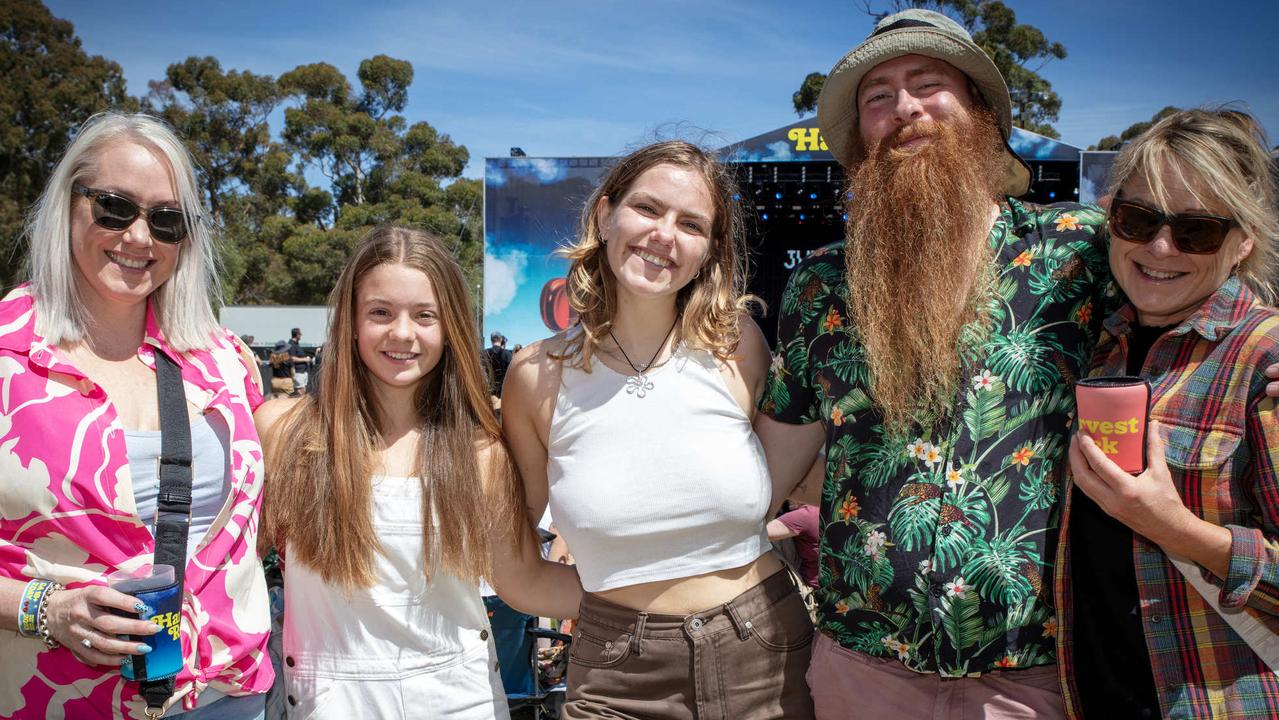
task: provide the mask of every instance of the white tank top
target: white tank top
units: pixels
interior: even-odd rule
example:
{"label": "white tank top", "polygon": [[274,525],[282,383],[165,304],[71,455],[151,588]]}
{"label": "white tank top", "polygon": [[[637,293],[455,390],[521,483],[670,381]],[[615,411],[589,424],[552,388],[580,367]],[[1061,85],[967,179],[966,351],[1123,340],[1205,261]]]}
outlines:
{"label": "white tank top", "polygon": [[385,553],[375,554],[376,585],[347,594],[302,563],[285,562],[284,649],[290,718],[387,718],[436,717],[463,720],[508,720],[508,713],[486,610],[476,585],[438,571],[428,583],[423,572],[423,524],[421,518],[421,484],[417,478],[373,476],[373,524]]}
{"label": "white tank top", "polygon": [[686,351],[679,346],[669,361],[646,374],[653,387],[628,393],[628,378],[595,361],[591,373],[565,365],[548,436],[548,481],[551,512],[575,559],[584,590],[595,592],[648,582],[687,577],[747,565],[769,549],[764,519],[771,500],[771,485],[763,451],[746,414],[730,393],[713,356],[705,350]]}

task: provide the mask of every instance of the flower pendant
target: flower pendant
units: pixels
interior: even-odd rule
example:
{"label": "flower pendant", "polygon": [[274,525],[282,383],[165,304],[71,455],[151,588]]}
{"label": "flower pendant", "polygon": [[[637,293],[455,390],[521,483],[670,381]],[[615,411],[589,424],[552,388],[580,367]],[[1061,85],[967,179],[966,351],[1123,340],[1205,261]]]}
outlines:
{"label": "flower pendant", "polygon": [[627,394],[632,394],[641,399],[645,397],[648,391],[652,390],[655,387],[653,383],[644,373],[628,376],[625,383]]}

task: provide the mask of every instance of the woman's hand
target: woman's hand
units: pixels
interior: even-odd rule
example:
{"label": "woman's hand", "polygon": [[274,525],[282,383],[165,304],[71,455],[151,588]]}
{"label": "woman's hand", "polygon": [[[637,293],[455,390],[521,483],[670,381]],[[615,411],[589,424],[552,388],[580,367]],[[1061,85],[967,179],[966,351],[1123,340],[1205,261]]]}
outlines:
{"label": "woman's hand", "polygon": [[100,585],[94,585],[55,592],[47,601],[48,628],[50,636],[72,651],[75,656],[86,664],[120,666],[131,656],[145,654],[151,650],[149,645],[118,639],[117,635],[151,636],[163,629],[155,623],[113,615],[109,609],[113,608],[132,613],[141,612],[146,606],[133,597]]}
{"label": "woman's hand", "polygon": [[1194,516],[1185,505],[1173,482],[1165,458],[1165,449],[1158,422],[1150,421],[1147,431],[1147,469],[1136,477],[1122,469],[1105,455],[1088,434],[1076,433],[1072,439],[1069,454],[1075,484],[1108,514],[1157,544],[1160,538],[1180,531]]}
{"label": "woman's hand", "polygon": [[1225,577],[1230,566],[1231,531],[1201,519],[1186,507],[1174,483],[1165,458],[1165,447],[1159,422],[1150,421],[1147,431],[1147,469],[1134,477],[1109,459],[1089,436],[1077,432],[1072,439],[1069,454],[1074,483],[1108,514],[1171,554],[1189,558],[1220,577]]}

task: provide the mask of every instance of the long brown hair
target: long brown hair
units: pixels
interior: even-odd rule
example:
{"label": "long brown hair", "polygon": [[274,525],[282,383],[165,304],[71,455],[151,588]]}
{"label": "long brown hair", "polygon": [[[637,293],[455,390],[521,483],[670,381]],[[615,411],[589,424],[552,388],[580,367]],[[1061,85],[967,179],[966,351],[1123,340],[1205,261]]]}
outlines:
{"label": "long brown hair", "polygon": [[[396,264],[422,271],[433,282],[446,346],[437,365],[417,386],[415,406],[420,420],[421,439],[417,449],[416,472],[423,485],[424,573],[442,569],[470,581],[488,572],[492,538],[510,536],[520,543],[528,532],[522,490],[502,443],[500,428],[492,410],[469,299],[461,269],[438,238],[421,231],[389,226],[373,230],[359,242],[329,298],[330,323],[317,395],[308,396],[281,419],[266,458],[270,476],[266,484],[261,541],[283,547],[287,542],[290,561],[300,561],[318,571],[326,581],[349,588],[370,586],[375,580],[374,553],[382,551],[371,516],[371,476],[380,433],[369,371],[360,360],[354,337],[356,292],[362,279],[379,265]],[[477,447],[492,448],[489,487],[485,489],[477,453]]]}
{"label": "long brown hair", "polygon": [[709,252],[699,275],[677,293],[677,310],[681,313],[680,336],[689,347],[709,350],[722,359],[734,353],[740,337],[740,314],[751,307],[762,305],[757,298],[746,293],[748,261],[742,212],[734,198],[738,188],[726,167],[703,149],[684,141],[667,141],[649,145],[622,158],[610,169],[582,209],[576,241],[559,252],[571,262],[567,277],[567,295],[571,307],[578,313],[581,332],[570,338],[563,355],[574,356],[587,371],[595,346],[610,332],[616,309],[616,279],[608,263],[606,249],[602,241],[596,211],[602,201],[615,207],[644,172],[665,163],[694,171],[705,180],[714,208]]}

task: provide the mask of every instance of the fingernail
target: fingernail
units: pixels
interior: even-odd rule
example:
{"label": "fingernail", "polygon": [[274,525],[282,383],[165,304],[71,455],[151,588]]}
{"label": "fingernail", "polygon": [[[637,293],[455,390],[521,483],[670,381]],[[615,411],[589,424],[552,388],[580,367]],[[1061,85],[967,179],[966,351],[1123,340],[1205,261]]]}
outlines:
{"label": "fingernail", "polygon": [[149,608],[146,604],[140,601],[136,601],[133,607],[134,611],[140,613],[146,612]]}
{"label": "fingernail", "polygon": [[144,643],[139,643],[136,648],[137,653],[145,655],[151,652],[153,648],[149,645]]}

